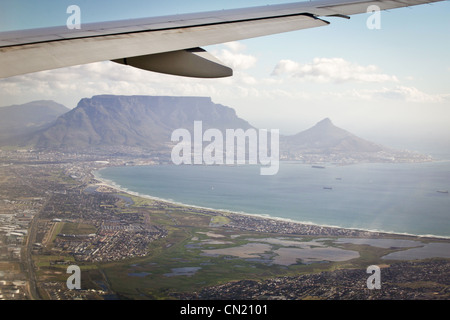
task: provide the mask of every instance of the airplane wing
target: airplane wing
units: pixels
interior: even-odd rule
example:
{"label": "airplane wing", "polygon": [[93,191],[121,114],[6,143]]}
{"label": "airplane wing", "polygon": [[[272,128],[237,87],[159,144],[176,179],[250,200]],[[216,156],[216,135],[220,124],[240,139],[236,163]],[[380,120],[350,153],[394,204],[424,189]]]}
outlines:
{"label": "airplane wing", "polygon": [[351,14],[366,13],[370,6],[374,5],[383,10],[437,2],[443,0],[318,0],[320,1],[303,2],[188,14],[89,24],[81,24],[81,29],[70,29],[66,26],[0,33],[0,78],[46,70],[109,60],[147,70],[176,75],[193,77],[214,78],[231,76],[233,71],[200,47],[210,45],[297,30],[328,25],[327,18],[332,17],[348,18]]}

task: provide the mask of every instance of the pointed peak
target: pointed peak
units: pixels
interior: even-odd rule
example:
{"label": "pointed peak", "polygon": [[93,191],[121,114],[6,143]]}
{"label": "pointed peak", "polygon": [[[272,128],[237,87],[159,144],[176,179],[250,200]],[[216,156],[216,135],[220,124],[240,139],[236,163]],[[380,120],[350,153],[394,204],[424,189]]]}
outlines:
{"label": "pointed peak", "polygon": [[333,124],[329,118],[326,118],[322,120],[315,125],[325,126],[328,126],[333,125]]}

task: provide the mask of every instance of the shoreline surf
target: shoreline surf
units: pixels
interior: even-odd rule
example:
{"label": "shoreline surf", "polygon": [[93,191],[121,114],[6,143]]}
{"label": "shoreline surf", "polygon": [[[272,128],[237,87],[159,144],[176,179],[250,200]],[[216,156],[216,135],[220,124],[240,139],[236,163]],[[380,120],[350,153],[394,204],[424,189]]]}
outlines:
{"label": "shoreline surf", "polygon": [[375,233],[394,236],[402,236],[424,238],[428,238],[446,240],[450,240],[450,236],[446,236],[430,234],[416,234],[404,232],[389,231],[376,229],[369,229],[334,225],[320,224],[308,221],[303,221],[280,217],[269,215],[271,214],[254,213],[209,207],[190,204],[181,202],[168,198],[163,198],[130,190],[129,189],[118,184],[114,181],[101,177],[99,172],[108,167],[106,167],[91,172],[95,179],[100,182],[96,184],[98,185],[102,184],[112,189],[138,197],[167,203],[180,206],[222,212],[229,214],[233,214],[244,215],[254,217],[261,219],[268,219],[285,222],[329,228],[359,231],[371,233]]}

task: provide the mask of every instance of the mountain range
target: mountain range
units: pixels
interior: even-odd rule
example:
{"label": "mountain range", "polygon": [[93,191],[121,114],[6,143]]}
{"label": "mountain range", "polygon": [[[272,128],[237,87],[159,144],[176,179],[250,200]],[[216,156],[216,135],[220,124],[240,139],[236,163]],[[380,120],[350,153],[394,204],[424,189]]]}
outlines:
{"label": "mountain range", "polygon": [[35,101],[20,105],[14,105],[0,108],[0,145],[21,143],[19,142],[28,139],[27,135],[32,134],[38,130],[44,128],[49,125],[60,116],[71,110],[66,107],[53,101],[47,100],[42,100],[40,101]]}
{"label": "mountain range", "polygon": [[[224,132],[227,129],[246,129],[255,128],[245,120],[238,117],[234,109],[215,103],[208,97],[133,96],[99,95],[91,98],[82,99],[74,109],[70,110],[52,101],[36,101],[25,105],[0,108],[0,119],[5,123],[0,132],[0,146],[10,144],[28,146],[38,149],[67,150],[81,150],[89,148],[104,148],[125,147],[144,148],[148,150],[166,150],[172,147],[171,134],[175,129],[182,128],[193,131],[194,121],[202,121],[203,129],[215,128]],[[328,161],[350,163],[364,161],[404,161],[425,159],[425,157],[407,152],[394,150],[363,139],[343,129],[337,127],[327,118],[319,122],[311,128],[294,135],[280,137],[280,154],[282,159],[299,160],[310,162],[324,162]],[[29,110],[21,117],[17,116],[25,110]]]}
{"label": "mountain range", "polygon": [[171,133],[178,128],[184,128],[191,130],[195,120],[202,120],[205,129],[209,127],[221,129],[230,128],[241,128],[245,129],[251,127],[247,122],[237,117],[233,109],[213,103],[210,98],[198,97],[129,96],[120,96],[102,95],[80,101],[77,107],[60,117],[49,127],[35,133],[31,139],[36,148],[83,148],[95,146],[118,146],[141,147],[154,149],[163,147],[170,142]]}

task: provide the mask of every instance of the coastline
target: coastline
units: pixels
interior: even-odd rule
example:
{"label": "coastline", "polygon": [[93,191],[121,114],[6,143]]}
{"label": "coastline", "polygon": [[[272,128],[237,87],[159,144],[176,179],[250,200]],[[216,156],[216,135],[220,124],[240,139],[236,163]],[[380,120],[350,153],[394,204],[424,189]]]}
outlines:
{"label": "coastline", "polygon": [[150,195],[132,191],[115,183],[115,182],[101,177],[97,174],[97,173],[106,167],[91,171],[91,173],[97,183],[93,183],[90,185],[100,186],[104,186],[120,193],[125,193],[137,197],[168,204],[188,208],[193,208],[215,212],[228,216],[233,215],[248,217],[255,219],[261,219],[263,222],[269,220],[284,223],[321,228],[326,228],[346,231],[360,233],[364,234],[364,237],[370,236],[375,237],[397,237],[416,238],[424,240],[450,240],[450,236],[442,236],[430,234],[415,234],[390,231],[356,228],[351,228],[332,225],[316,224],[318,223],[300,221],[286,218],[276,217],[265,214],[261,214],[235,211],[224,209],[220,209],[187,204],[170,199],[161,198]]}

